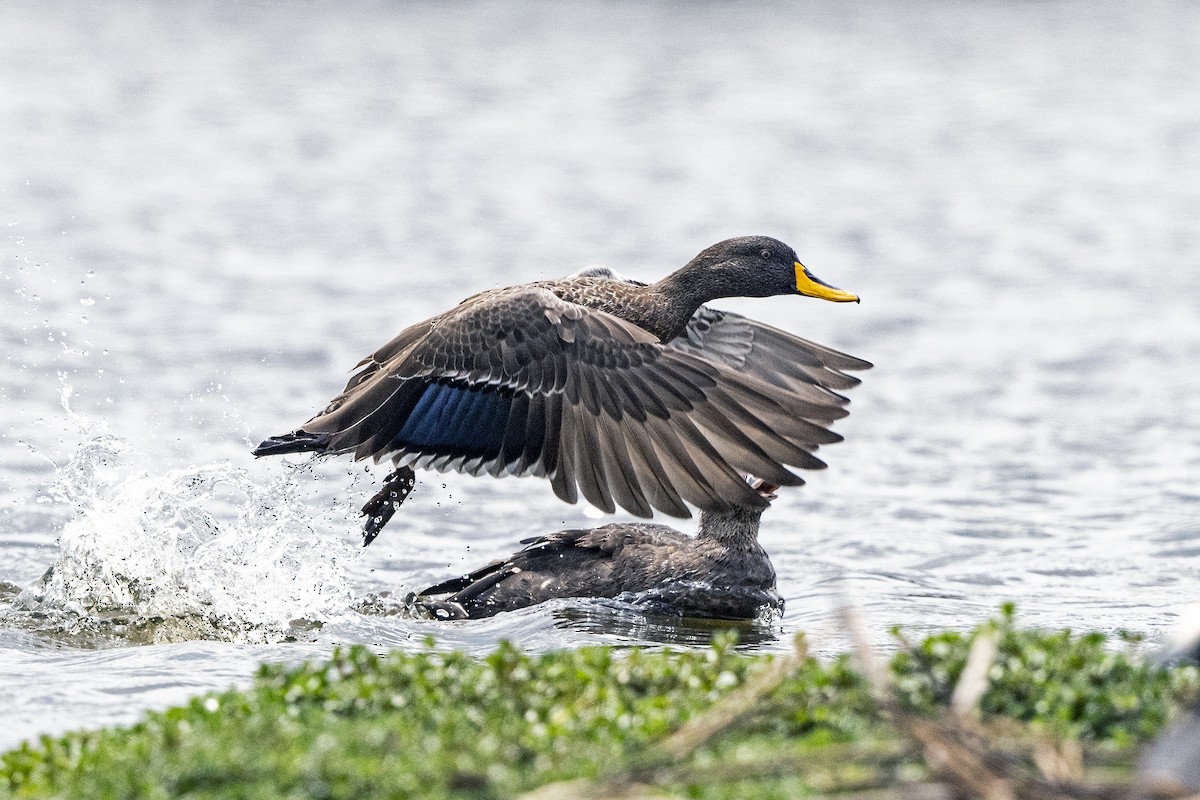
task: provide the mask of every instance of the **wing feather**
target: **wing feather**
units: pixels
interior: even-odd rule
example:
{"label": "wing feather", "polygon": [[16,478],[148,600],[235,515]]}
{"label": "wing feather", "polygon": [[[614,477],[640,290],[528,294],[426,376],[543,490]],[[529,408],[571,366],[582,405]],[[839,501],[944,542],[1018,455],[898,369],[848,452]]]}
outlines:
{"label": "wing feather", "polygon": [[693,353],[753,375],[785,389],[806,385],[813,385],[836,391],[849,389],[859,384],[862,380],[844,372],[870,369],[871,363],[735,313],[702,307],[691,318],[685,335],[675,339],[667,346]]}

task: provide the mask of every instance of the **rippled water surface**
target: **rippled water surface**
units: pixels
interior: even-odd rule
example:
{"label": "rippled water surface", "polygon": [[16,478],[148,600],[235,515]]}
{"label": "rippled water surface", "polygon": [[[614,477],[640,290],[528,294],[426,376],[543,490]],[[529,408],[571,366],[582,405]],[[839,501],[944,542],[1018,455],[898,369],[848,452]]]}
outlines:
{"label": "rippled water surface", "polygon": [[420,648],[425,638],[482,652],[504,637],[536,649],[604,642],[704,643],[710,629],[647,618],[615,604],[558,604],[455,626],[408,618],[400,600],[406,592],[511,551],[522,537],[599,519],[585,508],[560,504],[543,481],[426,475],[401,513],[371,548],[359,548],[356,511],[381,475],[350,463],[251,459],[252,444],[304,421],[339,390],[354,363],[401,329],[480,289],[558,275],[598,262],[653,280],[722,237],[761,232],[789,241],[818,276],[862,295],[860,307],[788,298],[717,303],[875,361],[826,455],[831,467],[777,500],[762,529],[788,605],[783,620],[742,632],[748,647],[778,649],[803,628],[825,653],[845,646],[835,606],[846,595],[865,610],[874,627],[970,626],[1010,599],[1030,623],[1162,633],[1195,597],[1200,549],[1200,106],[1195,102],[1200,10],[1194,3],[928,4],[566,4],[529,10],[518,4],[7,4],[0,8],[0,338],[0,706],[8,710],[0,747],[46,732],[122,722],[204,690],[247,682],[258,662],[321,656],[337,643]]}

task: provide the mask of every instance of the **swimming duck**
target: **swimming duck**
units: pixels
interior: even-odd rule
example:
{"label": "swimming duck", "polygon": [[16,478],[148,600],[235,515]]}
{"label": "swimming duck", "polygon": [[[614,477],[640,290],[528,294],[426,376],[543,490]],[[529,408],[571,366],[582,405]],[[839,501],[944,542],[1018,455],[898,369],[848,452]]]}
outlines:
{"label": "swimming duck", "polygon": [[[623,598],[658,611],[686,616],[725,619],[753,619],[766,609],[783,610],[783,600],[776,590],[776,574],[767,555],[757,540],[763,507],[736,507],[724,512],[701,511],[697,535],[692,537],[666,526],[646,523],[616,523],[585,530],[564,530],[522,541],[527,546],[506,559],[498,560],[468,574],[426,588],[416,597],[416,605],[440,620],[477,619],[559,598]],[[757,478],[747,486],[768,504],[776,487]]]}
{"label": "swimming duck", "polygon": [[357,365],[360,369],[326,408],[295,431],[265,440],[252,453],[257,456],[291,453],[351,454],[355,460],[390,456],[395,469],[365,506],[364,545],[371,542],[414,486],[414,468],[548,478],[557,497],[574,504],[580,497],[610,513],[618,506],[639,517],[651,517],[654,509],[679,517],[691,516],[687,503],[712,513],[767,504],[742,478],[748,472],[778,485],[799,485],[804,480],[787,468],[818,469],[826,465],[812,453],[821,445],[842,440],[828,425],[846,415],[844,391],[860,382],[845,371],[867,369],[870,363],[737,315],[702,305],[720,297],[796,294],[838,302],[857,302],[859,298],[813,277],[789,246],[770,237],[752,236],[717,242],[665,279],[647,285],[592,273],[480,292],[447,312],[411,326]]}

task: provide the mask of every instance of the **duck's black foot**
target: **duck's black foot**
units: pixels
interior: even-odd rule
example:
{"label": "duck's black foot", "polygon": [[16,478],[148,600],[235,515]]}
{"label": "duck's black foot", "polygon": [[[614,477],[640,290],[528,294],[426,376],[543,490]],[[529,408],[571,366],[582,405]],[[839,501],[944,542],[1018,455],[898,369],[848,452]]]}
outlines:
{"label": "duck's black foot", "polygon": [[415,473],[410,467],[404,466],[396,469],[386,477],[380,490],[362,508],[360,512],[368,517],[364,525],[363,543],[366,547],[372,542],[394,514],[396,510],[405,500],[415,485]]}

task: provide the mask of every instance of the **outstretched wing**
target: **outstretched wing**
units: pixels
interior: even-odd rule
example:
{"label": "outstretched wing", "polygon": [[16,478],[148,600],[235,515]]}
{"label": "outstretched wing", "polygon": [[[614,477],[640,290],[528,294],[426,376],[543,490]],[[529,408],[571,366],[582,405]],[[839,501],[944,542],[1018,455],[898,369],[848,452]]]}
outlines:
{"label": "outstretched wing", "polygon": [[536,285],[478,295],[445,315],[410,328],[370,359],[327,409],[290,436],[319,440],[325,452],[352,452],[356,458],[392,456],[398,463],[443,471],[546,476],[561,499],[574,504],[580,495],[610,513],[618,505],[635,515],[649,517],[654,508],[676,516],[690,516],[686,502],[713,512],[767,503],[742,478],[748,472],[780,486],[803,483],[787,466],[809,469],[825,467],[812,453],[821,445],[841,440],[827,425],[846,414],[846,399],[816,380],[772,382],[705,353],[705,347],[664,345],[646,331],[609,314],[565,301]]}
{"label": "outstretched wing", "polygon": [[684,335],[670,341],[669,347],[700,356],[754,376],[789,391],[801,384],[810,384],[841,392],[862,383],[860,379],[845,372],[872,368],[871,363],[794,335],[735,313],[702,307],[692,315]]}

